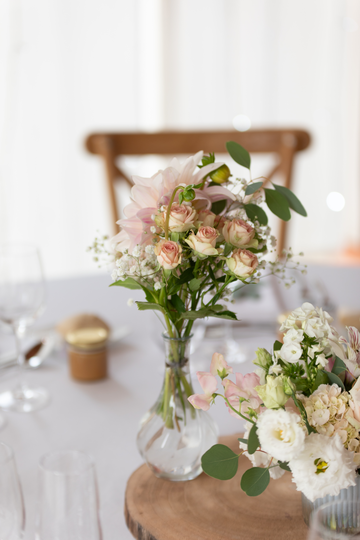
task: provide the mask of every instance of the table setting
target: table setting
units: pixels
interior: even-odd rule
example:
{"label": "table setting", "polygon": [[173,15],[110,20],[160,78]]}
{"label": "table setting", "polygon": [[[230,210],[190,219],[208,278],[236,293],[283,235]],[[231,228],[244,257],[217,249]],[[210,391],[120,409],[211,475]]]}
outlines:
{"label": "table setting", "polygon": [[[0,264],[0,313],[3,342],[0,351],[0,394],[1,422],[0,474],[8,479],[0,489],[0,530],[6,539],[53,539],[177,538],[181,522],[189,538],[229,538],[236,540],[262,538],[268,521],[268,538],[348,538],[358,527],[356,478],[360,423],[357,399],[359,331],[350,325],[347,336],[338,320],[331,324],[339,306],[353,310],[354,320],[360,319],[354,289],[358,281],[357,268],[306,267],[290,250],[278,257],[265,208],[286,222],[291,218],[290,209],[306,218],[305,207],[290,190],[261,178],[252,179],[250,153],[232,140],[226,146],[233,161],[249,171],[250,180],[232,178],[228,166],[201,152],[181,163],[174,158],[170,167],[148,179],[135,177],[131,204],[125,210],[126,219],[120,220],[121,231],[106,248],[96,241],[91,248],[97,260],[104,255],[112,274],[45,282],[37,250],[30,249],[35,269],[33,277],[21,256],[30,248],[3,248]],[[236,300],[236,289],[256,286],[262,291],[258,300],[246,295]],[[331,308],[331,315],[313,303],[321,296]],[[250,519],[254,521],[263,506],[263,518],[251,529]],[[343,465],[331,485],[336,463]],[[216,507],[224,499],[223,516]],[[279,298],[278,283],[286,285]],[[308,461],[301,460],[309,445]],[[318,509],[313,523],[309,512]],[[310,287],[320,279],[323,287]],[[282,505],[276,520],[277,505]]]}

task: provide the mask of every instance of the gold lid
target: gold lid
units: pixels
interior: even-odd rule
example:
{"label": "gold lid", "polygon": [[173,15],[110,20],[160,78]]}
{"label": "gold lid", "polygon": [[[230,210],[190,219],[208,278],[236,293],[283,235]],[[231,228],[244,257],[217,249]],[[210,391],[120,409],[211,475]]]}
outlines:
{"label": "gold lid", "polygon": [[109,332],[104,328],[97,327],[93,328],[82,328],[66,334],[65,339],[69,344],[75,347],[82,349],[96,349],[105,344],[108,338]]}

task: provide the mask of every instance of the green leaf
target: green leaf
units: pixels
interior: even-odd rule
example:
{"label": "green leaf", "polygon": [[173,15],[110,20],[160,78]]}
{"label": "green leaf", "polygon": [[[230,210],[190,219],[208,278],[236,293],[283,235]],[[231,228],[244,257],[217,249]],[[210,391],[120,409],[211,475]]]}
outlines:
{"label": "green leaf", "polygon": [[167,312],[166,311],[164,307],[159,304],[154,303],[150,302],[141,302],[137,301],[136,303],[138,307],[139,310],[154,310],[161,311],[163,314]]}
{"label": "green leaf", "polygon": [[337,375],[345,371],[347,371],[347,367],[345,363],[338,357],[336,356],[335,362],[333,367],[332,369],[332,373],[334,373]]}
{"label": "green leaf", "polygon": [[289,467],[287,462],[284,462],[278,461],[278,464],[280,468],[286,471],[291,472],[291,469]]}
{"label": "green leaf", "polygon": [[280,341],[276,340],[273,347],[274,352],[279,350],[281,349],[283,345]]}
{"label": "green leaf", "polygon": [[233,312],[226,310],[219,312],[212,312],[209,316],[208,314],[209,317],[218,318],[229,320],[238,320],[236,314]]}
{"label": "green leaf", "polygon": [[215,214],[218,215],[225,209],[227,200],[220,200],[215,202],[214,202],[211,207],[211,211]]}
{"label": "green leaf", "polygon": [[253,222],[257,220],[260,224],[266,226],[268,223],[268,218],[265,212],[262,208],[255,204],[247,204],[243,206],[245,210],[248,218]]}
{"label": "green leaf", "polygon": [[193,278],[189,283],[189,287],[191,291],[196,291],[200,288],[202,281],[202,280],[197,278]]}
{"label": "green leaf", "polygon": [[178,201],[180,206],[183,203],[184,197],[183,191],[182,190],[179,194]]}
{"label": "green leaf", "polygon": [[184,303],[178,295],[172,295],[171,298],[171,303],[174,307],[179,313],[182,313],[186,311],[185,305]]}
{"label": "green leaf", "polygon": [[266,203],[273,214],[274,214],[278,217],[284,221],[289,221],[291,217],[288,200],[279,192],[275,190],[265,188],[265,197]]}
{"label": "green leaf", "polygon": [[301,215],[305,217],[307,217],[307,213],[305,209],[302,204],[292,191],[285,187],[280,185],[273,184],[274,188],[286,198],[290,207],[291,208],[296,212]]}
{"label": "green leaf", "polygon": [[264,182],[256,182],[247,186],[246,190],[245,191],[245,195],[250,195],[254,193],[262,187],[263,183]]}
{"label": "green leaf", "polygon": [[228,480],[234,477],[238,468],[238,455],[234,453],[231,449],[224,445],[220,444],[216,444],[209,449],[201,458],[201,464],[204,472],[211,477],[222,480]]}
{"label": "green leaf", "polygon": [[318,370],[312,388],[311,387],[311,392],[313,392],[322,384],[327,384],[328,382],[328,378],[326,374],[323,370]]}
{"label": "green leaf", "polygon": [[188,311],[181,314],[181,318],[188,320],[193,320],[201,318],[210,317],[220,318],[233,320],[237,320],[236,314],[230,311],[225,310],[221,311],[215,310],[216,306],[206,307],[196,311]]}
{"label": "green leaf", "polygon": [[232,245],[226,242],[225,244],[224,251],[224,257],[226,257],[231,253],[232,249]]}
{"label": "green leaf", "polygon": [[257,449],[259,448],[260,444],[257,433],[257,428],[256,424],[254,424],[251,429],[249,433],[248,444],[248,453],[250,454],[254,454]]}
{"label": "green leaf", "polygon": [[132,278],[128,277],[126,280],[122,281],[120,280],[110,284],[110,288],[112,286],[121,286],[132,290],[141,289],[142,289],[141,285],[135,280]]}
{"label": "green leaf", "polygon": [[270,476],[268,468],[253,467],[245,472],[242,477],[241,482],[241,489],[249,496],[257,496],[264,492],[268,485],[270,481]]}
{"label": "green leaf", "polygon": [[336,384],[340,387],[341,387],[343,391],[345,391],[345,387],[342,381],[341,380],[335,373],[329,372],[324,371],[324,372],[327,376],[330,383],[331,384]]}
{"label": "green leaf", "polygon": [[188,268],[181,274],[179,278],[179,282],[182,284],[187,282],[193,279],[193,270],[192,268]]}
{"label": "green leaf", "polygon": [[240,438],[238,438],[238,441],[243,443],[248,444],[248,439]]}
{"label": "green leaf", "polygon": [[244,148],[239,144],[233,141],[226,142],[227,151],[235,162],[248,169],[250,169],[251,161],[250,155],[245,148]]}

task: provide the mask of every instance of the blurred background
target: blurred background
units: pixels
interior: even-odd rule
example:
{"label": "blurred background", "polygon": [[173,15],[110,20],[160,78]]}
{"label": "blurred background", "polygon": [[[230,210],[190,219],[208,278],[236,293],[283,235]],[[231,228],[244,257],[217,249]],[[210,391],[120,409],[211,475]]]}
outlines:
{"label": "blurred background", "polygon": [[[98,232],[112,234],[112,228],[103,161],[85,151],[84,140],[91,132],[102,131],[206,130],[293,127],[306,129],[312,136],[311,146],[296,157],[292,188],[308,210],[308,219],[294,215],[289,228],[288,244],[297,252],[304,251],[308,259],[329,264],[357,264],[360,241],[359,98],[360,60],[360,3],[356,0],[271,0],[101,0],[0,0],[0,242],[24,241],[39,244],[47,278],[69,277],[99,272],[86,250]],[[133,157],[121,163],[129,174],[151,175],[170,161],[152,157],[141,160]],[[129,193],[122,187],[121,204],[126,204]],[[254,164],[255,173],[265,164],[260,158]]]}

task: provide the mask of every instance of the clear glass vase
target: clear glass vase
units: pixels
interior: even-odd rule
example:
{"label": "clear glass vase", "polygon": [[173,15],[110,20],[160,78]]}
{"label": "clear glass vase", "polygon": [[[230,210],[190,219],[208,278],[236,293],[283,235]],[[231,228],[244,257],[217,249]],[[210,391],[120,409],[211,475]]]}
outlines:
{"label": "clear glass vase", "polygon": [[316,510],[325,504],[330,503],[342,503],[343,512],[348,511],[345,509],[349,508],[349,516],[351,512],[350,509],[351,503],[357,500],[360,504],[360,477],[358,474],[356,477],[356,485],[341,490],[337,496],[331,496],[329,495],[325,497],[319,498],[312,502],[302,493],[302,507],[304,520],[307,525],[309,525],[311,513]]}
{"label": "clear glass vase", "polygon": [[182,338],[171,338],[163,334],[165,349],[165,373],[162,389],[156,402],[143,418],[137,437],[138,450],[150,468],[157,477],[175,481],[182,481],[194,479],[202,472],[201,463],[201,455],[217,442],[218,434],[217,426],[211,416],[193,407],[189,402],[187,398],[194,393],[190,377],[189,362],[190,342],[191,336]]}

